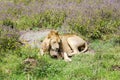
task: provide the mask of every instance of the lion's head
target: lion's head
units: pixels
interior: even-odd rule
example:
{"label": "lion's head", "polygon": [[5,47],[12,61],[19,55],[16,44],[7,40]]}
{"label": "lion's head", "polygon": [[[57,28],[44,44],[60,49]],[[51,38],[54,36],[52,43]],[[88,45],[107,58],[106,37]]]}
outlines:
{"label": "lion's head", "polygon": [[50,32],[44,41],[43,40],[42,49],[45,51],[50,51],[50,55],[53,56],[57,56],[60,48],[60,44],[61,40],[59,36],[58,31],[53,30],[51,31]]}
{"label": "lion's head", "polygon": [[50,47],[50,55],[53,56],[58,56],[58,54],[60,47],[60,43],[61,41],[59,36],[58,31],[51,31],[49,35],[48,33],[48,39],[50,39],[50,43],[49,41]]}

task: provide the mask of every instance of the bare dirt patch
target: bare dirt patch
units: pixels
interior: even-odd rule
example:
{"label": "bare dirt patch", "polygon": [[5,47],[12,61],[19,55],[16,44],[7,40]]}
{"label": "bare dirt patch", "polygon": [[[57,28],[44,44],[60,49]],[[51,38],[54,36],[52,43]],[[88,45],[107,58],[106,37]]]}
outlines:
{"label": "bare dirt patch", "polygon": [[22,31],[20,32],[20,36],[19,41],[24,45],[30,45],[30,47],[34,48],[35,47],[39,48],[42,40],[43,40],[45,36],[47,36],[50,31],[50,29],[41,29],[43,30],[35,31],[30,30],[28,31]]}

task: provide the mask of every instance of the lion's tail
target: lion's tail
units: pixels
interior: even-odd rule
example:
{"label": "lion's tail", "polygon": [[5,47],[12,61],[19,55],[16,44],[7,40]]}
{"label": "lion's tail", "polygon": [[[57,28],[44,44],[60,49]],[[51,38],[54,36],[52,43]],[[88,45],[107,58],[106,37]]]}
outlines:
{"label": "lion's tail", "polygon": [[88,50],[88,46],[87,42],[85,42],[85,46],[84,50],[83,50],[79,53],[83,53]]}

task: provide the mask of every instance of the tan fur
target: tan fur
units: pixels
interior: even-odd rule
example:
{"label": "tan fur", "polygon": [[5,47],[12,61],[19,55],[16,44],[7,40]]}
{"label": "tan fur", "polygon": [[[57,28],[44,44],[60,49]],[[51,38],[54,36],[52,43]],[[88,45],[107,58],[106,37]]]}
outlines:
{"label": "tan fur", "polygon": [[[65,55],[64,58],[66,61],[65,56],[67,59],[67,61],[71,61],[71,60],[68,56],[72,56],[76,54],[79,54],[85,52],[88,48],[87,42],[83,40],[83,39],[76,35],[72,34],[62,34],[64,35],[59,35],[61,39],[62,43],[61,47],[62,45],[62,49],[61,53],[62,51]],[[83,47],[84,45],[84,49],[81,51],[80,52],[79,48],[82,49]],[[67,54],[67,57],[66,55]]]}
{"label": "tan fur", "polygon": [[[79,54],[84,52],[88,49],[88,45],[87,45],[86,41],[85,41],[81,38],[78,36],[73,34],[69,34],[59,35],[57,31],[51,31],[45,39],[42,44],[41,53],[43,55],[45,51],[49,51],[50,48],[50,54],[55,55],[59,55],[59,52],[60,52],[63,57],[65,61],[71,61],[71,59],[67,56],[72,56],[76,54]],[[84,45],[85,48],[81,51],[80,52],[79,47],[81,50]],[[58,47],[59,49],[59,51],[57,51],[56,50]],[[55,43],[52,42],[57,42]]]}
{"label": "tan fur", "polygon": [[[81,38],[79,36],[76,35],[73,35],[74,34],[62,35],[63,38],[60,39],[62,40],[63,43],[63,47],[65,47],[64,50],[68,54],[68,56],[71,56],[75,54],[79,54],[85,52],[88,48],[87,42],[85,41]],[[84,45],[85,47],[84,50],[81,51],[79,49],[81,49]],[[67,42],[65,46],[64,43]],[[66,45],[70,47],[66,47]],[[69,50],[71,48],[71,50]],[[69,50],[69,51],[68,51]],[[72,51],[71,51],[72,50]]]}

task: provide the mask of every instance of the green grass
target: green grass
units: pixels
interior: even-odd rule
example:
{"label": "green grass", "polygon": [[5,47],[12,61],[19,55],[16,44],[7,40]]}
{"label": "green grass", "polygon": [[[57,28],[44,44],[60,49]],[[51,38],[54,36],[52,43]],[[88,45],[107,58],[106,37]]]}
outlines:
{"label": "green grass", "polygon": [[[36,49],[28,49],[24,47],[19,50],[6,52],[5,56],[3,57],[2,58],[0,65],[0,80],[25,80],[29,78],[29,80],[119,80],[120,72],[120,70],[114,70],[113,66],[119,65],[120,67],[120,46],[114,46],[111,42],[107,41],[95,41],[90,44],[90,47],[96,51],[96,54],[82,54],[72,57],[72,62],[68,62],[68,63],[61,59],[60,60],[52,59],[50,56],[46,55],[42,57],[37,55],[39,51]],[[29,66],[26,66],[23,62],[27,57],[32,57],[37,60],[38,64],[37,66],[33,68],[28,70],[29,71],[24,71],[25,68],[29,68]]]}
{"label": "green grass", "polygon": [[[117,8],[119,4],[114,1],[113,1],[112,5],[110,1],[107,5],[100,2],[105,0],[97,1],[97,0],[92,3],[90,1],[85,2],[84,0],[67,0],[59,1],[61,0],[56,1],[56,0],[52,2],[48,5],[49,0],[48,1],[40,0],[0,0],[1,4],[1,10],[0,14],[1,18],[0,25],[0,80],[119,80],[120,72],[120,42],[119,29],[120,23],[119,8]],[[85,37],[86,37],[87,41],[93,40],[94,41],[90,43],[90,48],[94,50],[97,54],[82,54],[72,57],[72,62],[66,62],[62,59],[58,60],[54,59],[47,55],[43,56],[38,55],[39,51],[38,49],[32,49],[25,47],[21,47],[18,40],[19,34],[19,30],[39,30],[42,28],[46,29],[47,28],[56,29],[60,29],[61,33],[64,33],[64,29],[69,29],[67,30],[71,32],[76,33]],[[24,64],[24,60],[27,58],[31,58],[31,57],[37,60],[37,66],[32,68],[31,69],[30,64]],[[65,6],[62,7],[58,5],[60,4],[60,5],[64,4]],[[94,6],[94,4],[93,3],[98,4],[99,2],[99,5]],[[91,6],[91,9],[84,6]],[[84,5],[79,5],[79,3],[83,4]],[[43,5],[46,5],[45,9]],[[47,6],[51,8],[49,10]],[[80,8],[84,8],[80,10],[79,11]],[[36,11],[39,10],[43,12]],[[69,7],[69,6],[73,6],[74,7]],[[28,12],[29,11],[29,14],[25,12],[27,12]],[[31,3],[33,4],[31,7]],[[53,8],[51,7],[49,6],[53,6]],[[103,6],[103,8],[99,7]],[[61,31],[63,28],[63,32]],[[28,9],[30,10],[26,11]],[[35,6],[37,5],[38,7]],[[98,39],[100,40],[95,40]]]}

